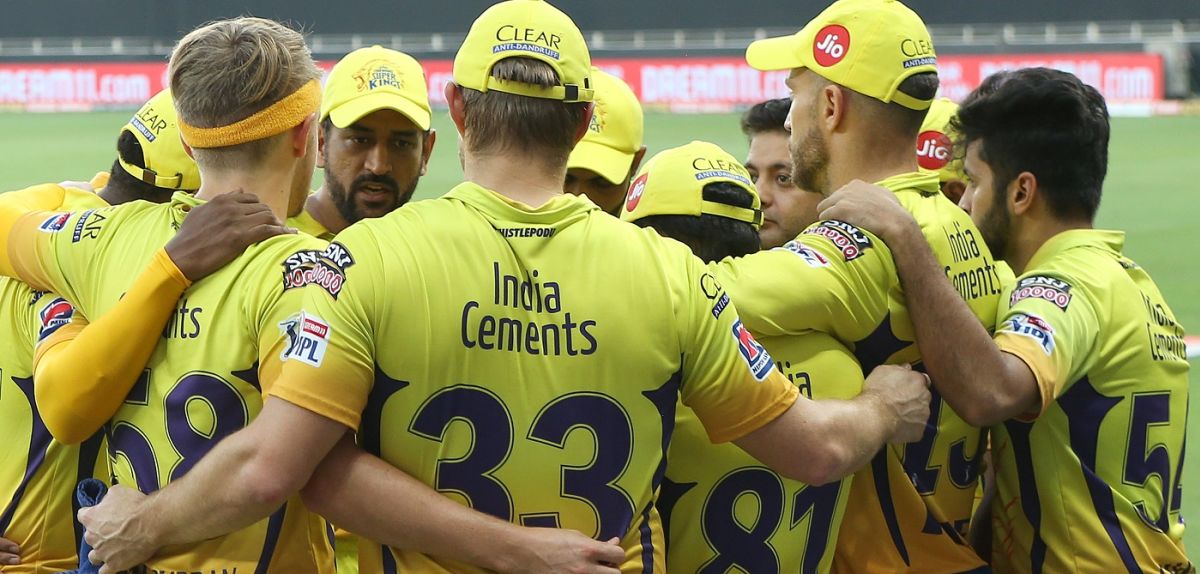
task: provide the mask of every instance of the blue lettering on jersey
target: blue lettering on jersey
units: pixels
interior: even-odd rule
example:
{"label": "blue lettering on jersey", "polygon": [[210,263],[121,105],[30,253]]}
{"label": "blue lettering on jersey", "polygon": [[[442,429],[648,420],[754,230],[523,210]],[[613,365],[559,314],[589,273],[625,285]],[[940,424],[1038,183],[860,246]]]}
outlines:
{"label": "blue lettering on jersey", "polygon": [[764,347],[756,341],[752,335],[744,326],[741,320],[737,319],[732,328],[733,335],[738,344],[739,350],[750,369],[756,380],[763,381],[769,374],[775,363]]}
{"label": "blue lettering on jersey", "polygon": [[1053,327],[1043,319],[1035,315],[1020,313],[1015,315],[1003,324],[1000,330],[1010,332],[1032,338],[1039,343],[1047,355],[1051,355],[1055,346],[1054,333]]}

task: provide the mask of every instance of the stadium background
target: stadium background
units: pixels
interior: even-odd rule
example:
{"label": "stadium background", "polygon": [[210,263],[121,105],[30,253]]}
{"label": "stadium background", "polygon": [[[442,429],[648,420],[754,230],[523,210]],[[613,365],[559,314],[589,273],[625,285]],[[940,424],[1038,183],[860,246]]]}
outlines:
{"label": "stadium background", "polygon": [[[990,71],[1020,65],[1044,64],[1071,70],[1107,93],[1114,115],[1109,174],[1098,225],[1127,231],[1127,252],[1151,272],[1182,323],[1200,335],[1200,105],[1194,99],[1200,91],[1200,3],[1193,0],[1130,1],[1126,0],[1011,0],[1002,3],[910,0],[934,33],[947,95],[960,97]],[[455,0],[453,9],[409,2],[359,0],[351,4],[271,0],[188,2],[184,0],[125,0],[99,3],[88,0],[60,0],[10,5],[0,23],[0,112],[0,141],[0,190],[10,190],[41,182],[86,178],[111,166],[116,133],[134,108],[160,87],[165,56],[176,39],[195,25],[217,18],[249,13],[284,20],[307,31],[316,57],[329,64],[351,49],[376,43],[404,50],[426,62],[432,95],[439,96],[455,49],[472,17],[492,2],[485,0]],[[575,17],[601,63],[633,83],[647,105],[646,143],[651,153],[695,139],[714,141],[741,158],[748,147],[737,126],[737,111],[758,99],[786,95],[778,78],[749,73],[739,62],[741,50],[752,38],[794,31],[824,7],[824,2],[802,1],[784,10],[778,0],[740,0],[735,6],[716,0],[611,0],[607,3],[564,0],[557,4]],[[437,113],[433,126],[442,134],[429,171],[417,190],[417,199],[438,197],[461,179],[453,127],[444,113]],[[1200,423],[1192,420],[1184,481],[1184,516],[1200,511],[1200,451]],[[1200,380],[1200,340],[1192,340],[1192,384]],[[1200,528],[1193,526],[1186,535],[1193,554],[1200,545]],[[1200,392],[1193,392],[1192,403],[1200,413]]]}

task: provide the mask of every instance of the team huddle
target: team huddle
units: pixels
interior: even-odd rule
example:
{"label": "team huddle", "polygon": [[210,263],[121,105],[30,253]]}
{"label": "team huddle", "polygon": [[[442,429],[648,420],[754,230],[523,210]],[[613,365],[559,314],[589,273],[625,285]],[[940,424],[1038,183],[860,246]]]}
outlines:
{"label": "team huddle", "polygon": [[[376,46],[353,51],[323,79],[300,33],[271,20],[245,17],[205,24],[178,41],[169,63],[170,87],[149,100],[120,132],[113,169],[87,181],[40,185],[0,195],[0,423],[9,441],[0,462],[0,572],[292,573],[403,572],[773,573],[1195,572],[1184,550],[1181,483],[1188,398],[1184,332],[1147,272],[1122,254],[1123,233],[1092,228],[1107,168],[1109,116],[1101,94],[1069,73],[1040,68],[997,73],[958,104],[939,98],[936,50],[921,17],[895,0],[837,0],[794,35],[755,41],[746,62],[763,71],[786,71],[790,98],[759,103],[741,117],[750,152],[744,162],[712,143],[693,140],[644,159],[642,106],[624,81],[592,66],[584,36],[568,16],[543,0],[505,0],[478,15],[457,54],[446,94],[465,179],[438,199],[410,202],[437,140],[422,65],[407,54]],[[325,182],[311,191],[316,166]]]}

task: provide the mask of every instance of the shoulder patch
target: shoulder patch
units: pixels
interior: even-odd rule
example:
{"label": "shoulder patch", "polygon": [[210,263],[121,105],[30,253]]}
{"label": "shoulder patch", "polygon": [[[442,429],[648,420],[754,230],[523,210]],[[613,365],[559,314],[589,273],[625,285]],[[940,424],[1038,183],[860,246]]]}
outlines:
{"label": "shoulder patch", "polygon": [[37,341],[39,343],[43,341],[58,330],[69,323],[73,319],[74,309],[73,305],[61,297],[57,297],[41,309],[39,313],[40,326]]}
{"label": "shoulder patch", "polygon": [[71,215],[69,212],[54,214],[44,221],[39,227],[40,230],[47,233],[56,233],[64,229]]}
{"label": "shoulder patch", "polygon": [[331,334],[331,329],[327,322],[315,315],[305,312],[301,312],[286,319],[278,324],[279,329],[288,337],[288,343],[280,358],[284,361],[291,360],[297,360],[315,367],[320,367],[327,349]]}
{"label": "shoulder patch", "polygon": [[703,273],[700,278],[699,284],[701,291],[707,299],[714,302],[710,312],[714,318],[719,318],[723,311],[728,307],[730,300],[728,295],[714,276],[709,273]]}
{"label": "shoulder patch", "polygon": [[732,333],[738,345],[739,351],[754,377],[758,381],[763,381],[774,367],[775,362],[763,346],[757,342],[750,332],[745,327],[741,320],[737,319],[732,328]]}
{"label": "shoulder patch", "polygon": [[865,251],[873,247],[872,240],[862,230],[848,223],[836,220],[825,220],[805,230],[803,234],[820,236],[830,240],[842,253],[843,257],[847,262],[861,257]]}
{"label": "shoulder patch", "polygon": [[1030,299],[1039,299],[1047,301],[1065,311],[1068,307],[1072,298],[1071,291],[1071,285],[1059,279],[1047,276],[1030,276],[1018,280],[1010,297],[1009,307],[1015,306],[1019,301]]}
{"label": "shoulder patch", "polygon": [[997,328],[997,332],[1009,332],[1031,338],[1037,341],[1048,356],[1052,354],[1055,347],[1055,331],[1049,323],[1037,315],[1016,313]]}
{"label": "shoulder patch", "polygon": [[788,251],[798,256],[811,267],[817,268],[822,267],[828,267],[831,263],[824,255],[799,241],[793,240],[778,248],[776,248]]}

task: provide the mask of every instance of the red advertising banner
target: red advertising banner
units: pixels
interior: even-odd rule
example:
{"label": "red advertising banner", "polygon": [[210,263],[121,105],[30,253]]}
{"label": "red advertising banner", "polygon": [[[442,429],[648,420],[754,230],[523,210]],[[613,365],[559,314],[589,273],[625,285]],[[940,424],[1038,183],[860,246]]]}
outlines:
{"label": "red advertising banner", "polygon": [[[786,72],[760,72],[749,67],[740,56],[721,57],[595,59],[595,65],[625,80],[647,108],[680,111],[725,111],[771,98],[786,97]],[[88,63],[0,63],[0,108],[27,111],[55,111],[137,107],[167,84],[166,65],[162,62],[124,63]],[[943,95],[960,101],[986,77],[998,71],[1043,65],[1071,72],[1100,90],[1112,105],[1155,103],[1163,98],[1164,89],[1163,67],[1160,55],[1140,53],[944,56],[938,58]],[[429,60],[424,62],[432,105],[445,105],[443,86],[452,79],[452,63],[447,60]],[[325,61],[320,64],[328,70],[334,62]]]}

